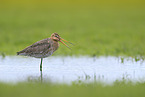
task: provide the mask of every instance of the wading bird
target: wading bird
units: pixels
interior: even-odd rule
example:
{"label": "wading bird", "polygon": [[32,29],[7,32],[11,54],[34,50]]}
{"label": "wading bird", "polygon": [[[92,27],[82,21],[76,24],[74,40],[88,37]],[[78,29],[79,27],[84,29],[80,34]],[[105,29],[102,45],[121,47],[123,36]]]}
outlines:
{"label": "wading bird", "polygon": [[64,41],[69,43],[72,44],[72,43],[61,38],[57,33],[53,33],[50,38],[47,38],[39,41],[27,47],[21,51],[17,52],[17,55],[30,56],[30,57],[41,58],[40,67],[40,71],[42,71],[42,64],[43,58],[47,57],[53,54],[55,50],[56,51],[58,49],[59,45],[58,41],[59,42],[61,42],[62,43],[69,48],[71,48],[62,41]]}

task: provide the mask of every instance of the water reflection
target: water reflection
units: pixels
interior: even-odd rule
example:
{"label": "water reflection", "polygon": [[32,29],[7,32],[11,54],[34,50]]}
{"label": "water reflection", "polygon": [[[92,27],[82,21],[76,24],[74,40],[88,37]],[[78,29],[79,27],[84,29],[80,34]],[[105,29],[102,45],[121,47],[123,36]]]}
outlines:
{"label": "water reflection", "polygon": [[42,71],[40,71],[40,78],[41,82],[43,82],[43,78]]}
{"label": "water reflection", "polygon": [[117,57],[89,57],[85,56],[79,57],[53,57],[45,58],[43,61],[43,70],[41,73],[40,68],[40,59],[33,58],[27,57],[11,56],[7,56],[4,58],[0,57],[0,81],[7,82],[15,82],[22,81],[30,79],[40,79],[41,82],[45,81],[58,82],[62,82],[69,83],[73,81],[79,80],[96,81],[108,82],[112,82],[116,80],[128,79],[134,81],[144,81],[145,75],[145,62],[141,60],[136,62],[130,58],[124,59],[123,60],[125,62],[121,63],[122,59]]}

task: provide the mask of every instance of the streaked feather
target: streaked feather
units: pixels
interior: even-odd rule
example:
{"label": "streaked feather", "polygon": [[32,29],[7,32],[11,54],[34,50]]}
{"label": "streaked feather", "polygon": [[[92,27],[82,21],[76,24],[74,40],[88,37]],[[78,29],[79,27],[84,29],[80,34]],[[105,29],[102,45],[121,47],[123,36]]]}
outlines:
{"label": "streaked feather", "polygon": [[54,41],[50,38],[46,38],[46,39],[41,40],[27,47],[21,51],[16,53],[18,54],[16,55],[21,55],[34,57],[39,58],[44,58],[49,56],[53,54],[53,53],[58,47],[59,46],[55,45],[57,47],[54,48],[53,44],[56,44],[54,42],[56,41]]}

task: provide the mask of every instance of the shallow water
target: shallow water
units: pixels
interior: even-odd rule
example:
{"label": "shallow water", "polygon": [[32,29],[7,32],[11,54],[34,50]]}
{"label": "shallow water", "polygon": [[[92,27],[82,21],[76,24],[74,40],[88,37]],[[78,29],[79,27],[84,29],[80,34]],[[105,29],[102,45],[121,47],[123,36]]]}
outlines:
{"label": "shallow water", "polygon": [[[53,82],[64,82],[69,83],[73,81],[81,80],[85,80],[90,81],[97,80],[108,83],[113,82],[116,80],[120,80],[125,79],[133,81],[144,81],[145,77],[145,62],[140,61],[136,62],[130,58],[124,60],[124,63],[121,63],[121,59],[118,57],[90,57],[86,56],[74,57],[54,57],[50,56],[52,57],[46,58],[43,61],[43,70],[42,75],[43,79],[48,79]],[[0,57],[0,81],[3,82],[16,82],[28,80],[28,76],[31,79],[36,78],[40,78],[41,73],[40,73],[39,69],[40,59],[33,58],[29,57],[13,56],[7,56],[4,58]]]}

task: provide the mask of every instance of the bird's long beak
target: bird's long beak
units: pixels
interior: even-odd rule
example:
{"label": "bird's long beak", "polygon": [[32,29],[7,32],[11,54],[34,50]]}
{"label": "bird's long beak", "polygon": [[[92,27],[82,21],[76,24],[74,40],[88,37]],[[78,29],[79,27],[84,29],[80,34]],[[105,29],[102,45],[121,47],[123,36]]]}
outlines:
{"label": "bird's long beak", "polygon": [[62,40],[71,44],[74,45],[74,44],[61,38],[61,40]]}
{"label": "bird's long beak", "polygon": [[[62,43],[70,49],[72,49],[67,45],[63,42],[63,41],[68,42],[68,43],[72,44],[72,43],[61,38],[61,39],[60,42]],[[61,40],[63,40],[62,42]]]}

